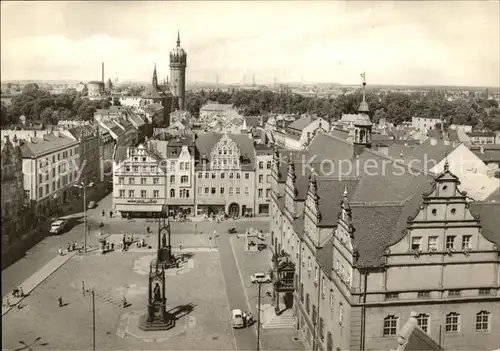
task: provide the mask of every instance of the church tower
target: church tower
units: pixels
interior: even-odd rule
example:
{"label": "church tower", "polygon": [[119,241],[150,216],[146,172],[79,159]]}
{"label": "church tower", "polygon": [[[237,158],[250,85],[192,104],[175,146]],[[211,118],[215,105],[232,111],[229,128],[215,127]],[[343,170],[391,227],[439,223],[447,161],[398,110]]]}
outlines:
{"label": "church tower", "polygon": [[158,80],[157,75],[156,64],[155,62],[154,69],[152,79],[152,86],[156,88],[157,86],[158,88]]}
{"label": "church tower", "polygon": [[366,88],[365,73],[361,74],[363,81],[363,86],[362,91],[363,95],[362,100],[358,109],[358,117],[354,124],[354,138],[353,142],[354,146],[354,156],[356,157],[362,153],[365,148],[371,148],[372,124],[369,115],[369,107],[366,101],[366,94],[365,90]]}
{"label": "church tower", "polygon": [[181,46],[180,35],[178,31],[177,46],[171,51],[170,56],[170,82],[171,90],[174,96],[178,99],[179,105],[179,109],[182,110],[184,109],[185,97],[185,84],[187,61],[187,54]]}

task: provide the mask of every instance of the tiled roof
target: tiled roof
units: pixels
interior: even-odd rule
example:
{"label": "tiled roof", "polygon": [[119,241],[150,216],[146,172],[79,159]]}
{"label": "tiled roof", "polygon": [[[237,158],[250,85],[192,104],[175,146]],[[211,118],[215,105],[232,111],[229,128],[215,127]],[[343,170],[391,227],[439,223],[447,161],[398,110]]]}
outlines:
{"label": "tiled roof", "polygon": [[331,130],[329,134],[332,136],[336,137],[340,139],[346,140],[348,138],[349,134],[350,133],[346,130],[343,130],[335,128]]}
{"label": "tiled roof", "polygon": [[494,137],[497,135],[493,132],[471,132],[466,134],[470,137]]}
{"label": "tiled roof", "polygon": [[320,213],[322,214],[320,224],[319,222],[319,227],[336,227],[338,220],[338,215],[341,210],[342,195],[347,188],[348,196],[352,196],[358,184],[359,180],[350,178],[352,179],[335,180],[329,177],[320,177],[316,177],[319,201],[318,205]]}
{"label": "tiled roof", "polygon": [[[413,166],[418,166],[422,169],[426,165],[428,170],[441,161],[457,147],[452,145],[453,144],[446,145],[444,141],[439,141],[434,145],[432,145],[431,140],[427,140],[423,143],[416,146],[405,146],[394,144],[388,148],[388,155],[395,159],[400,159],[400,155],[402,154],[402,160],[408,164],[411,160]],[[417,162],[413,160],[419,160]]]}
{"label": "tiled roof", "polygon": [[500,202],[472,202],[471,205],[471,212],[479,216],[480,221],[482,228],[482,235],[484,236],[489,240],[500,246],[500,230],[497,228],[500,228]]}
{"label": "tiled roof", "polygon": [[245,117],[246,121],[247,127],[252,128],[252,127],[256,127],[260,126],[260,118],[250,117]]}
{"label": "tiled roof", "polygon": [[200,108],[200,111],[223,111],[232,107],[232,105],[230,104],[224,104],[212,103],[208,103]]}
{"label": "tiled roof", "polygon": [[160,99],[166,96],[171,95],[166,93],[165,92],[151,84],[151,85],[148,86],[142,94],[141,96],[142,98],[153,99]]}
{"label": "tiled roof", "polygon": [[288,128],[301,131],[314,121],[317,118],[306,113],[306,115],[301,116],[299,119],[288,125]]}
{"label": "tiled roof", "polygon": [[34,142],[30,142],[25,139],[21,146],[21,150],[23,158],[28,158],[35,157],[66,148],[70,147],[74,145],[78,145],[78,141],[72,139],[65,136],[56,136],[53,134],[46,134],[41,138],[30,138]]}
{"label": "tiled roof", "polygon": [[321,268],[323,268],[324,273],[328,276],[331,274],[333,266],[333,246],[334,238],[332,234],[327,241],[323,245],[316,253],[316,258]]}
{"label": "tiled roof", "polygon": [[114,159],[114,161],[118,163],[123,161],[126,159],[127,155],[127,147],[119,146],[117,146],[115,150]]}
{"label": "tiled roof", "polygon": [[443,349],[425,332],[418,326],[418,322],[416,318],[418,313],[412,311],[411,316],[401,329],[398,331],[397,336],[399,336],[393,340],[397,340],[398,345],[394,348],[391,348],[391,350],[400,351],[442,351]]}
{"label": "tiled roof", "polygon": [[500,203],[500,187],[499,187],[486,198],[485,201],[490,202],[496,202]]}
{"label": "tiled roof", "polygon": [[452,129],[448,130],[447,136],[450,141],[456,142],[460,142],[460,137],[459,139],[458,132],[455,130],[450,130]]}

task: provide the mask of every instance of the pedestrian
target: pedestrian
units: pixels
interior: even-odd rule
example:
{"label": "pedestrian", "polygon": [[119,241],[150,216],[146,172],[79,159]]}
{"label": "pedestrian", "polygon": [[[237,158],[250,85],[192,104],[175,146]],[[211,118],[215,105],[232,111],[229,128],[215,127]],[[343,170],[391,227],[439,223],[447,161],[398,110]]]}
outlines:
{"label": "pedestrian", "polygon": [[244,326],[245,327],[247,327],[247,313],[245,312],[244,311],[242,315]]}
{"label": "pedestrian", "polygon": [[111,250],[114,251],[114,247],[115,245],[113,241],[111,244]]}
{"label": "pedestrian", "polygon": [[24,297],[24,292],[22,288],[23,287],[19,287],[19,297],[22,297],[20,298]]}
{"label": "pedestrian", "polygon": [[182,251],[182,242],[180,242],[179,245],[179,251]]}
{"label": "pedestrian", "polygon": [[109,214],[110,218],[114,217],[113,216],[113,211],[110,211]]}
{"label": "pedestrian", "polygon": [[126,308],[128,305],[125,295],[122,299],[122,302],[123,308]]}
{"label": "pedestrian", "polygon": [[249,312],[248,318],[248,322],[249,326],[253,325],[254,321],[254,320],[253,316],[251,312]]}
{"label": "pedestrian", "polygon": [[63,300],[61,295],[58,299],[59,307],[62,307],[63,305]]}
{"label": "pedestrian", "polygon": [[105,214],[105,211],[103,209],[102,211],[102,215],[104,218]]}
{"label": "pedestrian", "polygon": [[150,232],[150,228],[148,225],[147,230],[147,234],[151,233]]}

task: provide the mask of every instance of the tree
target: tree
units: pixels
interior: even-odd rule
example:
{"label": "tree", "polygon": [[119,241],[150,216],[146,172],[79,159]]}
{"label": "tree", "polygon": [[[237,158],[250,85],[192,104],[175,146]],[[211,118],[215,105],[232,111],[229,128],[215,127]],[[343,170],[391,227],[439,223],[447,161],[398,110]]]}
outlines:
{"label": "tree", "polygon": [[40,120],[44,125],[48,125],[57,124],[57,122],[55,123],[53,123],[53,115],[54,111],[53,111],[52,107],[46,107],[42,112],[40,115]]}
{"label": "tree", "polygon": [[119,98],[118,97],[114,97],[113,101],[113,105],[116,106],[121,106],[121,103]]}
{"label": "tree", "polygon": [[380,108],[376,110],[372,119],[373,124],[374,123],[378,123],[381,119],[386,119],[387,115],[383,108]]}

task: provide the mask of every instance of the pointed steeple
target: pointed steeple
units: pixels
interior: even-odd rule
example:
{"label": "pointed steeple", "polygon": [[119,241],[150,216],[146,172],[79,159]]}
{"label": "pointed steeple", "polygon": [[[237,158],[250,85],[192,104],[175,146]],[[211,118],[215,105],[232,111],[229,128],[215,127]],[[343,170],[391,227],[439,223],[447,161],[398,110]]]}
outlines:
{"label": "pointed steeple", "polygon": [[158,83],[157,73],[156,66],[156,62],[154,65],[154,68],[152,80],[152,85],[155,87],[157,87]]}
{"label": "pointed steeple", "polygon": [[369,109],[368,105],[366,101],[366,94],[365,90],[366,84],[366,79],[365,81],[366,74],[364,71],[361,75],[361,76],[363,79],[362,86],[363,84],[362,93],[362,101],[358,109],[358,112],[367,114],[369,113]]}
{"label": "pointed steeple", "polygon": [[449,165],[447,157],[447,153],[445,156],[444,172],[449,172]]}
{"label": "pointed steeple", "polygon": [[177,47],[180,47],[180,42],[181,44],[180,37],[180,32],[178,29]]}

